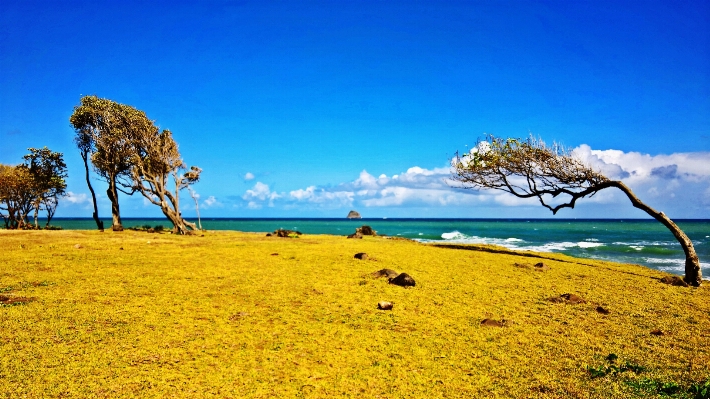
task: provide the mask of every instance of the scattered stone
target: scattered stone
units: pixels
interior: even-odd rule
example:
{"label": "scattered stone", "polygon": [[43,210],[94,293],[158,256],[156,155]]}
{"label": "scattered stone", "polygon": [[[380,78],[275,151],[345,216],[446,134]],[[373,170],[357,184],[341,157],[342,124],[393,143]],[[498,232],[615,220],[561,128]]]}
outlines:
{"label": "scattered stone", "polygon": [[351,234],[347,236],[347,238],[362,239],[363,237],[361,233],[360,232],[356,232],[356,233]]}
{"label": "scattered stone", "polygon": [[278,256],[278,253],[271,253],[273,254],[269,254],[272,256]]}
{"label": "scattered stone", "polygon": [[122,247],[120,247],[119,250],[124,250],[124,248]]}
{"label": "scattered stone", "polygon": [[266,233],[266,237],[270,237],[273,235],[270,233]]}
{"label": "scattered stone", "polygon": [[570,303],[575,304],[585,303],[586,301],[581,297],[575,294],[571,294],[567,293],[560,296],[562,297]]}
{"label": "scattered stone", "polygon": [[507,323],[507,321],[503,319],[504,320],[497,321],[499,320],[487,319],[487,318],[482,320],[481,324],[482,326],[495,327],[504,327]]}
{"label": "scattered stone", "polygon": [[146,230],[148,234],[149,233],[155,233],[155,229],[151,227]]}
{"label": "scattered stone", "polygon": [[651,330],[650,333],[651,335],[660,336],[664,335],[664,332],[659,329],[653,329],[655,330]]}
{"label": "scattered stone", "polygon": [[520,268],[526,269],[530,269],[530,266],[527,264],[518,263],[514,263],[514,266]]}
{"label": "scattered stone", "polygon": [[411,276],[406,273],[402,273],[394,277],[389,279],[389,283],[392,284],[404,287],[412,286],[412,287],[416,285],[415,281]]}
{"label": "scattered stone", "polygon": [[566,293],[567,294],[563,294],[558,297],[552,297],[547,299],[550,301],[556,303],[562,303],[564,302],[572,304],[576,304],[585,303],[586,301],[578,295]]}
{"label": "scattered stone", "polygon": [[376,231],[371,228],[370,226],[364,225],[356,229],[356,232],[360,232],[362,235],[366,235],[375,236],[377,235]]}
{"label": "scattered stone", "polygon": [[357,211],[353,210],[352,210],[348,213],[347,218],[348,219],[361,219],[361,216]]}
{"label": "scattered stone", "polygon": [[536,271],[545,271],[550,270],[550,267],[541,262],[538,263],[534,265]]}
{"label": "scattered stone", "polygon": [[80,249],[84,247],[80,244],[75,244],[74,247],[76,249]]}
{"label": "scattered stone", "polygon": [[393,303],[386,301],[382,301],[378,302],[378,309],[383,310],[391,310],[393,307]]}
{"label": "scattered stone", "polygon": [[688,287],[689,286],[681,277],[677,276],[666,276],[662,278],[661,277],[660,281],[665,284],[668,284],[674,286]]}
{"label": "scattered stone", "polygon": [[370,257],[366,254],[368,253],[356,253],[354,256],[355,259],[366,260]]}
{"label": "scattered stone", "polygon": [[298,231],[282,229],[277,229],[279,230],[275,230],[273,234],[278,237],[282,237],[286,238],[294,236],[298,236],[302,235],[302,233]]}
{"label": "scattered stone", "polygon": [[391,269],[386,269],[386,268],[375,272],[371,274],[374,278],[387,277],[388,279],[395,278],[398,274],[397,272]]}
{"label": "scattered stone", "polygon": [[607,315],[610,314],[610,311],[601,306],[597,306],[596,309],[597,312],[601,314]]}

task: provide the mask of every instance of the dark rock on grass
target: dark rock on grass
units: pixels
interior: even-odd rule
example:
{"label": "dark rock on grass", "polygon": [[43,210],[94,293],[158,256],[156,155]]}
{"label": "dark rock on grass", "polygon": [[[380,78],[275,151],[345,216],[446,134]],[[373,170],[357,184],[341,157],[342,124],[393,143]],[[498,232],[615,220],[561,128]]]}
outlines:
{"label": "dark rock on grass", "polygon": [[366,254],[368,253],[356,253],[354,256],[355,259],[366,260],[370,257]]}
{"label": "dark rock on grass", "polygon": [[276,253],[272,253],[269,255],[273,256],[277,256],[280,254]]}
{"label": "dark rock on grass", "polygon": [[664,332],[659,329],[655,329],[651,331],[650,332],[651,335],[660,336],[664,335]]}
{"label": "dark rock on grass", "polygon": [[389,283],[392,284],[404,287],[414,286],[416,285],[415,281],[411,276],[406,273],[402,273],[394,277],[389,279]]}
{"label": "dark rock on grass", "polygon": [[302,235],[302,233],[298,231],[283,229],[279,229],[274,231],[273,235],[277,236],[278,237],[288,238],[289,237],[298,236]]}
{"label": "dark rock on grass", "polygon": [[541,262],[540,262],[532,266],[528,264],[516,263],[515,262],[514,266],[519,268],[528,269],[533,269],[537,271],[545,271],[550,270],[550,268]]}
{"label": "dark rock on grass", "polygon": [[565,293],[567,294],[563,294],[558,297],[552,297],[548,299],[550,301],[556,303],[560,303],[579,304],[587,302],[581,297],[575,294]]}
{"label": "dark rock on grass", "polygon": [[674,286],[688,287],[689,286],[681,277],[677,276],[666,276],[662,278],[661,277],[660,281],[665,284],[668,284]]}
{"label": "dark rock on grass", "polygon": [[393,303],[386,301],[382,301],[378,302],[378,309],[383,310],[391,310],[393,307]]}
{"label": "dark rock on grass", "polygon": [[391,269],[385,269],[387,268],[379,270],[373,273],[372,272],[372,277],[377,278],[383,277],[387,277],[389,279],[397,277],[398,273],[395,271]]}
{"label": "dark rock on grass", "polygon": [[81,249],[84,247],[80,244],[75,244],[74,247],[76,249]]}
{"label": "dark rock on grass", "polygon": [[550,267],[541,262],[538,263],[534,265],[535,270],[540,271],[545,271],[550,270]]}
{"label": "dark rock on grass", "polygon": [[357,228],[355,232],[355,233],[352,234],[347,236],[347,238],[363,238],[364,235],[377,236],[376,231],[373,230],[370,226],[364,225],[362,226]]}
{"label": "dark rock on grass", "polygon": [[370,226],[364,225],[362,226],[355,231],[362,233],[360,234],[365,235],[375,236],[377,235],[376,231],[371,228]]}
{"label": "dark rock on grass", "polygon": [[610,311],[601,306],[597,306],[596,309],[597,312],[601,314],[607,315],[610,314]]}
{"label": "dark rock on grass", "polygon": [[507,320],[499,320],[501,321],[490,319],[483,319],[481,323],[482,326],[495,327],[503,327],[507,324]]}
{"label": "dark rock on grass", "polygon": [[154,233],[156,232],[155,229],[154,229],[151,227],[146,230],[148,234],[149,233]]}
{"label": "dark rock on grass", "polygon": [[270,233],[266,233],[266,237],[270,237],[273,235]]}

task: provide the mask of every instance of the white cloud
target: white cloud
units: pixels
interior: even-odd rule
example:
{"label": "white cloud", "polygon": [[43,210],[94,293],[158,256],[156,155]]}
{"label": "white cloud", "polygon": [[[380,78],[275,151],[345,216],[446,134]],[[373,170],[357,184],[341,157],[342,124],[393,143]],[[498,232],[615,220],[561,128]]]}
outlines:
{"label": "white cloud", "polygon": [[64,199],[69,202],[73,204],[80,204],[87,203],[90,201],[86,193],[76,193],[69,191],[68,191],[66,196]]}
{"label": "white cloud", "polygon": [[255,177],[255,175],[253,173],[249,172],[247,172],[244,177],[244,180],[247,181],[253,180]]}
{"label": "white cloud", "polygon": [[272,207],[274,205],[273,201],[283,196],[282,195],[271,191],[268,185],[261,182],[257,182],[251,190],[247,190],[241,198],[248,202],[247,207],[251,209],[258,209],[262,207],[262,204],[260,202],[268,201],[268,206]]}
{"label": "white cloud", "polygon": [[331,206],[343,206],[352,204],[355,193],[351,191],[328,191],[322,188],[317,188],[314,186],[310,186],[305,189],[300,189],[289,192],[289,195],[291,199],[301,202],[306,202],[314,204],[325,204]]}
{"label": "white cloud", "polygon": [[661,154],[653,156],[649,154],[643,154],[636,152],[625,152],[618,150],[593,150],[587,145],[581,145],[573,150],[574,154],[609,177],[627,179],[631,181],[638,181],[656,178],[668,179],[681,178],[697,181],[710,178],[710,152],[704,152]]}
{"label": "white cloud", "polygon": [[204,200],[202,204],[203,208],[207,209],[212,208],[219,208],[223,206],[224,205],[213,196],[209,196],[208,198]]}

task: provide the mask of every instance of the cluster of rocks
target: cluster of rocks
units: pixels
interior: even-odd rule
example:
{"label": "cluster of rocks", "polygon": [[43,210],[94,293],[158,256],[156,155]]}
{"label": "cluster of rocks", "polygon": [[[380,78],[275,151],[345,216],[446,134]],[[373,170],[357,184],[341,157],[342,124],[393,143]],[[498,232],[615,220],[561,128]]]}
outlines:
{"label": "cluster of rocks", "polygon": [[[385,268],[369,274],[373,278],[387,278],[389,284],[391,284],[403,287],[413,287],[417,285],[415,281],[408,273],[399,273],[391,269]],[[393,307],[393,303],[386,301],[379,301],[377,307],[379,310],[391,310]],[[354,256],[355,259],[366,260],[370,258],[367,253],[356,253]]]}
{"label": "cluster of rocks", "polygon": [[276,230],[272,233],[267,233],[266,236],[269,237],[273,236],[280,237],[297,237],[303,234],[299,231],[283,229],[279,229],[277,230]]}
{"label": "cluster of rocks", "polygon": [[376,231],[371,228],[370,226],[364,225],[363,226],[356,228],[356,229],[355,233],[348,235],[347,238],[351,238],[362,239],[364,235],[375,236],[377,235]]}
{"label": "cluster of rocks", "polygon": [[391,269],[382,269],[371,274],[372,277],[377,278],[385,277],[388,279],[388,283],[391,284],[403,287],[412,287],[416,285],[415,281],[409,274],[405,273],[398,273]]}

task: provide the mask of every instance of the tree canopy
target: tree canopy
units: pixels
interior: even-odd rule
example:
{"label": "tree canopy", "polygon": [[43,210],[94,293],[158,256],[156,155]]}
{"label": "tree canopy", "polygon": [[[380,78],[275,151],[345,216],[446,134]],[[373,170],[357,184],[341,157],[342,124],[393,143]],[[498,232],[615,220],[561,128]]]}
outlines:
{"label": "tree canopy", "polygon": [[505,139],[492,136],[488,136],[467,153],[457,154],[451,161],[453,169],[452,179],[461,183],[464,188],[478,188],[502,190],[520,198],[537,198],[541,204],[555,214],[563,208],[574,208],[577,200],[586,197],[591,197],[601,190],[612,187],[620,189],[629,199],[633,206],[644,211],[668,228],[681,245],[686,256],[685,269],[685,282],[698,287],[702,280],[700,264],[691,240],[687,236],[675,223],[662,212],[657,211],[639,200],[629,187],[622,182],[610,179],[583,162],[561,145],[555,143],[549,147],[542,140],[531,137],[525,140],[510,138]]}
{"label": "tree canopy", "polygon": [[40,149],[29,148],[30,153],[23,157],[24,163],[17,165],[0,165],[0,209],[6,228],[26,228],[30,226],[27,220],[30,212],[34,209],[34,227],[38,228],[37,216],[40,210],[45,210],[47,214],[47,221],[46,226],[48,228],[58,205],[59,198],[65,195],[67,172],[62,153],[54,152],[45,147]]}
{"label": "tree canopy", "polygon": [[[179,208],[179,191],[198,181],[201,170],[195,166],[187,170],[170,131],[165,129],[161,131],[145,113],[133,107],[93,96],[84,96],[69,119],[76,131],[75,142],[81,153],[86,167],[87,181],[94,200],[94,217],[100,229],[103,227],[98,219],[95,195],[90,183],[87,159],[90,159],[96,173],[109,184],[107,194],[112,204],[113,230],[122,230],[118,197],[119,191],[129,194],[138,191],[153,204],[160,206],[164,214],[174,224],[174,231],[182,234],[195,229],[194,224],[187,222],[182,218]],[[169,177],[172,177],[175,185],[174,191],[168,188]]]}
{"label": "tree canopy", "polygon": [[70,120],[76,132],[75,141],[81,153],[90,154],[90,159],[96,173],[108,183],[107,195],[112,205],[112,229],[119,231],[123,229],[121,220],[118,194],[119,190],[130,195],[134,191],[125,191],[120,188],[130,189],[133,187],[130,170],[135,148],[133,141],[133,137],[140,134],[145,130],[157,130],[152,121],[148,119],[145,113],[130,106],[94,96],[83,96],[80,101],[80,105],[76,106]]}

